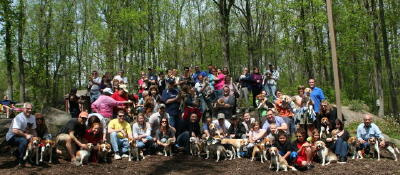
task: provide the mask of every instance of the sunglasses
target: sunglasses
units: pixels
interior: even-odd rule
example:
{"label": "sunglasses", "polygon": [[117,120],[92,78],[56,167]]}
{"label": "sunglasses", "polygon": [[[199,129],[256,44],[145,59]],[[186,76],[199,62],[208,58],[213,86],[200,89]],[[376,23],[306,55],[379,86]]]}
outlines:
{"label": "sunglasses", "polygon": [[296,136],[296,138],[300,138],[304,136],[302,136]]}
{"label": "sunglasses", "polygon": [[118,117],[124,117],[124,115],[118,115]]}
{"label": "sunglasses", "polygon": [[161,123],[167,123],[167,121],[161,121]]}
{"label": "sunglasses", "polygon": [[37,122],[39,120],[43,121],[45,119],[41,118],[36,118]]}

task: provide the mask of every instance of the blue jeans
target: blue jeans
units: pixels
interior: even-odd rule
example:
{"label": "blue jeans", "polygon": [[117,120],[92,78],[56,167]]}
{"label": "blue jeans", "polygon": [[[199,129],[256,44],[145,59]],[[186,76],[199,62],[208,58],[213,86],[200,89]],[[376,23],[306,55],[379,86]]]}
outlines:
{"label": "blue jeans", "polygon": [[270,84],[266,84],[266,86],[264,88],[265,91],[268,92],[268,96],[272,97],[274,101],[276,99],[276,95],[275,95],[277,87],[276,89],[276,85]]}
{"label": "blue jeans", "polygon": [[92,103],[98,99],[100,95],[101,95],[100,90],[96,90],[92,91],[91,89],[90,94],[90,102]]}
{"label": "blue jeans", "polygon": [[185,148],[185,151],[189,152],[189,148],[190,142],[189,144],[190,140],[190,136],[189,131],[185,131],[181,133],[177,138],[177,144],[180,146]]}
{"label": "blue jeans", "polygon": [[110,135],[110,139],[113,150],[116,154],[119,153],[126,153],[128,151],[129,147],[129,142],[127,138],[118,138],[118,136],[117,132],[112,132]]}
{"label": "blue jeans", "polygon": [[27,148],[28,140],[26,138],[19,136],[14,136],[8,140],[8,143],[9,145],[18,147],[18,151],[16,155],[17,157],[18,163],[23,164],[24,162],[23,158],[25,155],[26,150]]}
{"label": "blue jeans", "polygon": [[149,147],[152,143],[153,139],[152,141],[153,138],[150,136],[148,136],[146,137],[147,141],[145,144],[142,140],[141,142],[141,140],[137,141],[137,147],[140,148]]}
{"label": "blue jeans", "polygon": [[346,157],[348,153],[348,146],[347,142],[342,139],[343,138],[338,138],[334,144],[333,145],[333,149],[331,150],[334,150],[335,154],[339,155],[341,157]]}

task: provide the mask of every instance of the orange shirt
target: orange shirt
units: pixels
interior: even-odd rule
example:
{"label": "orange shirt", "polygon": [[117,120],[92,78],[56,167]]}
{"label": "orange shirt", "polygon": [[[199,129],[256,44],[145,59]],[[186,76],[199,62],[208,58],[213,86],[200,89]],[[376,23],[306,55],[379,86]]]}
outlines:
{"label": "orange shirt", "polygon": [[276,105],[275,105],[280,117],[285,117],[294,116],[294,114],[288,109],[290,108],[284,108],[280,105],[282,105],[282,99],[277,99],[275,102]]}

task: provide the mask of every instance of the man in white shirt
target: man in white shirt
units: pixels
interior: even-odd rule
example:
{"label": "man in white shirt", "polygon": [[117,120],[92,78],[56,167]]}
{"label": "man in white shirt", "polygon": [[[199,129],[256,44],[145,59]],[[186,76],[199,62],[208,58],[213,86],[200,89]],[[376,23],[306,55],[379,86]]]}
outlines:
{"label": "man in white shirt", "polygon": [[219,113],[217,116],[217,120],[214,120],[213,122],[215,125],[217,129],[221,133],[225,136],[228,132],[227,132],[229,128],[231,125],[231,123],[227,120],[225,120],[225,114],[223,113]]}
{"label": "man in white shirt", "polygon": [[27,145],[32,137],[37,136],[36,130],[36,121],[35,116],[31,115],[32,111],[32,104],[28,103],[24,103],[23,110],[23,112],[19,114],[13,119],[9,129],[6,135],[6,140],[9,145],[18,147],[18,151],[16,153],[17,159],[20,166],[24,166],[25,163],[23,159],[24,156],[26,151]]}
{"label": "man in white shirt", "polygon": [[165,104],[160,104],[159,107],[159,112],[157,112],[153,114],[149,117],[149,121],[151,128],[151,135],[154,139],[155,137],[155,133],[160,126],[160,122],[163,117],[166,117],[169,121],[170,116],[169,115],[165,110]]}

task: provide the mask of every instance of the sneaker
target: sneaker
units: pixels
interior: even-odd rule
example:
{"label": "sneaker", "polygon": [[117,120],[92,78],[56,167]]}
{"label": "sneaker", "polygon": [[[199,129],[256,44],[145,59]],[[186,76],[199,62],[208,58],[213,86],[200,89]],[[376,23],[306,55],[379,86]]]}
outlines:
{"label": "sneaker", "polygon": [[129,157],[128,154],[124,154],[120,157],[124,158],[128,158]]}
{"label": "sneaker", "polygon": [[347,157],[339,157],[338,163],[339,163],[343,164],[347,162]]}
{"label": "sneaker", "polygon": [[160,156],[164,155],[162,152],[158,152],[155,154],[160,155],[162,155]]}
{"label": "sneaker", "polygon": [[114,157],[115,160],[120,160],[121,158],[121,156],[117,154],[115,154]]}

